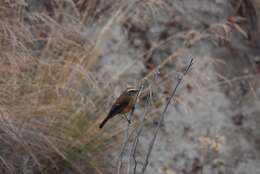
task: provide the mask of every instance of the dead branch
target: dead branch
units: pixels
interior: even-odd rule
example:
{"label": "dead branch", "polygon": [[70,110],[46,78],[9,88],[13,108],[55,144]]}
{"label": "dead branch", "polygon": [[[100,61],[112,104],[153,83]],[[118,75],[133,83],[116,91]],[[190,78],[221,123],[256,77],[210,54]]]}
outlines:
{"label": "dead branch", "polygon": [[166,112],[171,101],[175,95],[178,87],[182,81],[184,76],[185,76],[188,71],[192,65],[193,61],[193,59],[192,57],[188,66],[184,72],[183,73],[183,74],[178,77],[178,80],[176,85],[169,99],[166,104],[164,109],[160,116],[159,122],[157,127],[154,133],[154,135],[148,148],[148,150],[145,159],[144,164],[142,168],[141,174],[144,174],[145,171],[149,162],[149,158],[150,156],[158,134],[159,130],[164,119],[164,116]]}

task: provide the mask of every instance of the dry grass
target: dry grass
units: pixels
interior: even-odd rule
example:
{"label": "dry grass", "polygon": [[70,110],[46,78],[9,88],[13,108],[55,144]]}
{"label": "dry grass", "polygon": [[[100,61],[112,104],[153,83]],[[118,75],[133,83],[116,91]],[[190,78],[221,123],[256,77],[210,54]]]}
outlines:
{"label": "dry grass", "polygon": [[[120,134],[122,130],[118,129],[112,132],[101,132],[97,128],[107,105],[109,89],[105,89],[102,79],[95,78],[95,64],[98,59],[98,54],[103,43],[109,36],[109,31],[114,23],[128,19],[127,15],[135,3],[129,4],[120,0],[111,2],[107,1],[102,3],[96,0],[72,0],[66,1],[51,0],[47,1],[36,11],[24,1],[20,0],[16,1],[0,1],[0,106],[0,136],[1,140],[0,173],[92,173],[103,173],[102,168],[109,166],[104,160],[104,152],[112,145],[112,140]],[[152,12],[155,6],[163,5],[151,0],[143,2],[149,4],[146,9]],[[138,3],[138,10],[145,7],[142,3]],[[99,26],[94,33],[93,26]]]}
{"label": "dry grass", "polygon": [[96,106],[104,105],[107,92],[103,89],[92,76],[88,68],[97,56],[95,46],[91,43],[95,37],[87,39],[82,30],[82,21],[76,18],[77,13],[68,16],[69,12],[77,9],[70,9],[66,12],[61,6],[42,13],[27,13],[26,6],[19,1],[1,2],[0,47],[0,111],[1,152],[0,173],[61,173],[65,172],[72,173],[101,173],[100,167],[108,165],[104,162],[100,162],[103,154],[102,150],[110,143],[105,140],[116,135],[110,133],[104,134],[96,129],[99,116],[104,111]]}
{"label": "dry grass", "polygon": [[[65,1],[57,0],[46,0],[43,10],[28,9],[28,4],[22,0],[6,0],[0,2],[0,139],[0,173],[14,174],[19,173],[41,173],[45,174],[67,173],[71,174],[84,173],[107,173],[107,168],[112,166],[104,159],[105,151],[118,144],[118,137],[123,131],[115,125],[112,130],[107,129],[103,131],[98,130],[98,124],[109,107],[109,104],[114,97],[110,95],[112,89],[108,89],[109,84],[114,83],[113,79],[107,80],[97,78],[95,70],[100,52],[104,43],[111,35],[111,26],[117,23],[128,26],[137,26],[143,30],[155,17],[168,10],[164,0],[145,0],[141,1],[133,0],[126,1],[114,0],[112,4],[110,0],[69,0]],[[231,30],[236,30],[243,34],[245,33],[236,23],[228,20],[223,23],[212,25],[206,32],[185,31],[178,35],[170,36],[148,49],[143,56],[150,57],[155,49],[162,47],[177,37],[183,38],[188,46],[192,46],[201,40],[210,37],[217,44],[226,41]],[[162,61],[157,68],[162,69],[177,57],[185,53],[187,49],[181,47]],[[175,71],[165,73],[165,77],[155,84],[158,88],[164,83],[172,84],[167,76],[172,76]],[[153,77],[154,70],[150,70],[146,75],[143,80]],[[161,101],[154,104],[161,107]],[[151,119],[159,114],[153,113]],[[177,100],[181,100],[180,96]]]}

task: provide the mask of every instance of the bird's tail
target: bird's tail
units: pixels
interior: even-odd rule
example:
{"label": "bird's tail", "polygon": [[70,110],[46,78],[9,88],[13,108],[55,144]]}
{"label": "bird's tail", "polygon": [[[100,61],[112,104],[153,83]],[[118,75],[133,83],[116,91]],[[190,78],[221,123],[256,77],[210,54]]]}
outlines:
{"label": "bird's tail", "polygon": [[103,127],[110,118],[109,115],[101,122],[101,124],[99,126],[100,129],[104,128]]}

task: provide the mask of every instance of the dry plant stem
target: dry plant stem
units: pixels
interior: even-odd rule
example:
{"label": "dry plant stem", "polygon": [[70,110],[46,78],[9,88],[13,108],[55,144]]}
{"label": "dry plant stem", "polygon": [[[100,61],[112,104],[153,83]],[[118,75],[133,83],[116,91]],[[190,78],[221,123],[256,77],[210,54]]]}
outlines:
{"label": "dry plant stem", "polygon": [[193,61],[193,59],[192,57],[188,66],[184,72],[183,74],[178,77],[178,81],[168,101],[167,102],[165,107],[163,111],[160,116],[159,122],[154,134],[154,135],[148,148],[148,151],[145,158],[144,164],[142,168],[141,174],[144,174],[145,171],[149,162],[149,158],[151,154],[153,147],[155,143],[156,138],[158,134],[160,128],[166,112],[171,101],[175,95],[176,93],[176,91],[178,87],[183,79],[183,78],[186,74],[192,65]]}
{"label": "dry plant stem", "polygon": [[[121,169],[122,165],[123,157],[126,146],[129,138],[129,124],[128,122],[127,127],[125,130],[124,138],[124,142],[122,146],[122,147],[118,161],[117,174],[120,174]],[[132,114],[131,112],[130,116]]]}
{"label": "dry plant stem", "polygon": [[[95,47],[92,54],[100,50],[100,48],[105,40],[106,40],[108,36],[108,32],[111,30],[111,26],[116,22],[120,21],[134,6],[134,5],[140,1],[136,0],[133,0],[135,1],[130,1],[130,3],[127,1],[124,2],[126,3],[122,5],[115,13],[107,23],[104,27],[99,34]],[[96,57],[93,61],[92,58],[90,64],[89,62],[87,68],[88,70],[90,66],[94,64],[97,58],[97,55]]]}
{"label": "dry plant stem", "polygon": [[131,170],[130,170],[132,165],[131,164],[131,157],[133,157],[134,163],[134,171],[136,171],[137,163],[135,154],[139,140],[139,138],[143,129],[145,117],[146,117],[147,111],[148,106],[151,104],[153,89],[152,91],[152,87],[157,80],[159,75],[159,72],[158,69],[156,73],[155,73],[153,81],[150,83],[149,88],[149,95],[147,99],[146,100],[145,106],[144,108],[144,112],[142,116],[142,119],[133,143],[132,144],[128,159],[128,163],[127,174],[130,174]]}
{"label": "dry plant stem", "polygon": [[[143,130],[144,122],[147,112],[147,109],[150,103],[151,96],[149,94],[149,98],[146,101],[144,112],[143,116],[142,117],[141,123],[138,129],[137,135],[136,136],[132,147],[130,153],[130,155],[132,155],[134,162],[134,173],[136,173],[137,164],[136,155],[137,146],[139,142],[139,138]],[[131,161],[129,161],[130,163],[131,165]]]}
{"label": "dry plant stem", "polygon": [[238,0],[236,5],[235,8],[235,14],[238,12],[240,7],[241,7],[242,1],[243,0]]}
{"label": "dry plant stem", "polygon": [[[123,143],[121,151],[119,156],[117,168],[117,174],[120,174],[121,169],[122,165],[123,158],[125,149],[129,138],[129,129],[130,125],[128,121],[127,128],[125,129],[124,138],[124,143]],[[138,95],[136,99],[137,100],[140,94],[143,89],[143,85],[141,85],[139,89],[139,91]],[[134,110],[132,110],[129,117],[131,123],[132,117]]]}

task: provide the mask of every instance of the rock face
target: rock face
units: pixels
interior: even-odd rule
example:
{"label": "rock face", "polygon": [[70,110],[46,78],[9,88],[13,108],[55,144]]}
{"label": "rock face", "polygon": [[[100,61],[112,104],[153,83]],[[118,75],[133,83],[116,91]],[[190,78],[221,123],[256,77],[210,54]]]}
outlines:
{"label": "rock face", "polygon": [[[234,15],[234,5],[225,1],[192,0],[182,1],[168,1],[164,10],[158,9],[159,13],[140,27],[138,22],[134,20],[129,20],[128,38],[122,39],[123,35],[118,32],[122,26],[112,26],[112,39],[121,41],[120,46],[110,44],[112,51],[106,51],[106,63],[100,63],[111,68],[111,70],[119,72],[112,64],[107,62],[115,59],[118,66],[126,67],[143,58],[143,53],[161,41],[171,38],[164,46],[158,46],[149,57],[149,63],[158,65],[180,50],[185,49],[176,60],[163,68],[163,73],[168,74],[172,72],[179,71],[179,67],[183,67],[188,56],[196,57],[194,66],[179,91],[179,100],[169,108],[152,154],[147,171],[148,174],[169,173],[240,173],[252,173],[256,174],[260,172],[259,157],[259,139],[260,133],[258,129],[259,121],[259,81],[257,77],[249,77],[255,73],[253,59],[258,57],[255,49],[250,46],[250,41],[238,30],[228,22],[229,16]],[[144,156],[156,125],[151,123],[146,128],[140,140],[139,155],[140,164],[142,164]],[[126,73],[147,71],[141,67],[133,71],[129,68]],[[168,86],[173,86],[176,82],[173,75]],[[150,115],[156,124],[158,113]],[[117,55],[122,53],[126,54],[118,59]],[[167,88],[167,83],[162,83],[162,88]],[[167,97],[157,92],[160,97]],[[245,23],[240,24],[246,28]],[[126,66],[125,62],[129,62]]]}
{"label": "rock face", "polygon": [[[248,32],[249,26],[245,19],[239,18],[235,8],[236,4],[223,0],[160,0],[156,1],[148,0],[140,3],[134,4],[125,10],[121,18],[117,10],[110,9],[112,14],[94,24],[78,30],[82,39],[88,40],[95,42],[98,54],[91,75],[115,96],[128,84],[135,84],[156,67],[161,66],[161,74],[159,78],[159,87],[155,89],[154,105],[147,117],[147,123],[141,136],[138,148],[138,171],[143,163],[144,156],[155,129],[159,114],[164,106],[166,99],[176,83],[176,74],[182,71],[190,56],[195,58],[193,66],[178,91],[178,95],[168,110],[152,153],[146,173],[153,174],[198,174],[202,173],[209,174],[223,173],[248,174],[260,174],[260,108],[259,65],[260,59],[257,48],[253,47]],[[32,12],[46,8],[46,1],[29,0],[27,11]],[[115,161],[119,152],[117,146],[108,160]],[[141,115],[143,111],[141,107],[137,107],[137,116]],[[256,0],[257,8],[260,2]]]}

